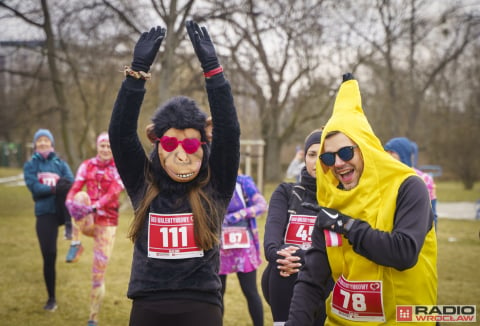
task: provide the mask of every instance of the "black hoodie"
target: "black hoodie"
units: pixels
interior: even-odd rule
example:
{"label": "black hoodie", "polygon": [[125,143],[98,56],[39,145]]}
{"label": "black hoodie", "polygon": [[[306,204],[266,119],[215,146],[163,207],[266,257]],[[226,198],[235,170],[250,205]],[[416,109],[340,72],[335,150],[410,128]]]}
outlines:
{"label": "black hoodie", "polygon": [[[221,306],[221,283],[217,274],[219,266],[219,246],[204,252],[204,257],[177,259],[160,259],[148,257],[148,217],[136,241],[135,241],[130,280],[127,294],[130,299],[143,298],[149,300],[176,299],[197,300]],[[219,206],[220,211],[225,210],[233,194],[239,163],[240,129],[229,83],[221,74],[206,80],[207,91],[213,123],[214,131],[211,147],[204,151],[204,155],[208,155],[208,163],[211,171],[209,184],[205,187],[205,191]],[[146,187],[146,170],[148,160],[137,134],[137,122],[145,92],[144,81],[127,78],[123,83],[117,97],[110,122],[109,133],[112,152],[118,169],[134,208],[138,207],[145,193]],[[187,184],[176,183],[165,175],[160,175],[161,189],[169,189],[169,191],[161,191],[150,205],[150,213],[166,214],[192,213],[187,197]],[[221,230],[213,230],[219,234]]]}

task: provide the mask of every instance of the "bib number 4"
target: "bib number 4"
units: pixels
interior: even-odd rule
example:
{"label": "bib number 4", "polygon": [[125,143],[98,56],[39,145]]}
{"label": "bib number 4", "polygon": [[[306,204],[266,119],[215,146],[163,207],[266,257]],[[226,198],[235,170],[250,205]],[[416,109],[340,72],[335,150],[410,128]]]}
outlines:
{"label": "bib number 4", "polygon": [[286,244],[292,244],[300,246],[300,248],[305,250],[311,247],[312,242],[311,237],[314,227],[316,216],[300,215],[291,215],[287,226],[284,240]]}

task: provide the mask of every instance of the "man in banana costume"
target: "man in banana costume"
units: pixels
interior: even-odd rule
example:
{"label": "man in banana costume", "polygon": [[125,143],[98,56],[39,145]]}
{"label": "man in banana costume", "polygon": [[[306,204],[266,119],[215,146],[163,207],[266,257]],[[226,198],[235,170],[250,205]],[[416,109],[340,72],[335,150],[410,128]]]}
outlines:
{"label": "man in banana costume", "polygon": [[[417,176],[414,170],[391,157],[384,149],[380,141],[375,135],[363,111],[358,83],[351,74],[345,74],[335,102],[333,113],[323,130],[320,146],[320,156],[317,162],[317,198],[319,206],[311,205],[311,209],[317,212],[317,218],[312,237],[312,246],[305,256],[305,265],[299,274],[290,308],[289,319],[285,325],[303,326],[312,324],[314,317],[320,310],[325,309],[327,314],[325,325],[397,325],[397,306],[424,305],[435,305],[437,298],[437,246],[431,206],[428,191],[422,179]],[[325,294],[327,281],[331,275],[335,281],[335,286],[326,301],[321,300]],[[420,325],[430,325],[423,321]]]}

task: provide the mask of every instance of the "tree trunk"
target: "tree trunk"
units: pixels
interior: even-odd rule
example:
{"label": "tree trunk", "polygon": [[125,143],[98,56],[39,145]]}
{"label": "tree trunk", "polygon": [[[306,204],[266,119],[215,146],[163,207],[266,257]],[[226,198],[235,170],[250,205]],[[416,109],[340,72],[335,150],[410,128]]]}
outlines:
{"label": "tree trunk", "polygon": [[67,104],[63,83],[57,65],[57,59],[55,39],[51,23],[50,14],[47,2],[47,0],[42,0],[41,3],[44,16],[44,21],[43,28],[45,33],[47,46],[47,55],[49,71],[51,76],[52,84],[60,115],[60,120],[61,134],[64,146],[64,152],[67,158],[67,161],[71,163],[75,161],[72,152],[73,146],[71,146],[71,139],[69,130],[69,107]]}

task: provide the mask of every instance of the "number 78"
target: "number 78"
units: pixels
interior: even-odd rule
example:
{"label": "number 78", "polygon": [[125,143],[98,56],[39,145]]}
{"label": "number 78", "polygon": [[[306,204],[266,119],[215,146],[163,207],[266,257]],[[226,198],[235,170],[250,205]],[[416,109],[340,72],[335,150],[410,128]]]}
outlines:
{"label": "number 78", "polygon": [[352,309],[356,311],[365,311],[367,310],[365,297],[364,294],[360,293],[351,293],[341,289],[340,294],[344,296],[343,305],[342,303],[343,308],[347,309],[349,306],[350,300],[351,298]]}

